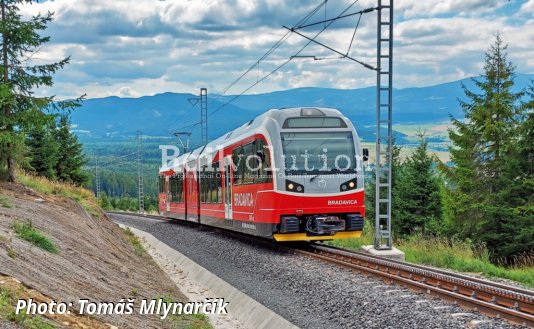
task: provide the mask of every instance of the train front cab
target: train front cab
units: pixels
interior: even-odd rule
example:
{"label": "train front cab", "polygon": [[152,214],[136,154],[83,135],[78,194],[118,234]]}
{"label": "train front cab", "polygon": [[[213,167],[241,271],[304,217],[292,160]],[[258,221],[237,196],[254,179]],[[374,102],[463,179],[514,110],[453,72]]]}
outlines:
{"label": "train front cab", "polygon": [[274,191],[259,194],[257,200],[257,218],[267,216],[278,222],[272,236],[277,241],[306,241],[357,238],[361,236],[364,224],[365,209],[364,202],[363,157],[357,133],[349,120],[342,116],[337,110],[325,109],[303,109],[291,110],[280,122],[278,131],[273,133],[278,139],[273,138],[274,160],[280,170],[273,176],[276,182]]}

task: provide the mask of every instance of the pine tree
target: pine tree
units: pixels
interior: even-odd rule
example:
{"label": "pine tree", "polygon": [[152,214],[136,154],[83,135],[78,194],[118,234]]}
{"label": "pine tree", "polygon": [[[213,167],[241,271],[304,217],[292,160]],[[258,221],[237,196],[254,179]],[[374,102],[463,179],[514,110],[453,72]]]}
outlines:
{"label": "pine tree", "polygon": [[77,185],[83,185],[88,179],[87,173],[83,169],[86,163],[86,160],[83,154],[83,147],[81,143],[79,143],[76,135],[70,131],[70,124],[68,116],[64,115],[60,117],[58,129],[54,133],[55,140],[59,147],[58,159],[55,167],[57,179],[62,181],[71,182]]}
{"label": "pine tree", "polygon": [[420,144],[410,157],[404,162],[396,183],[393,188],[395,224],[393,227],[398,236],[407,236],[414,233],[429,234],[436,234],[441,223],[442,216],[440,184],[438,179],[435,175],[433,168],[436,159],[428,154],[428,142],[422,133],[419,136],[420,140]]}
{"label": "pine tree", "polygon": [[35,125],[29,134],[27,141],[30,155],[30,165],[32,170],[39,175],[46,177],[51,180],[56,180],[56,165],[58,160],[60,147],[53,135],[55,124],[50,116],[43,125],[40,123]]}
{"label": "pine tree", "polygon": [[0,0],[0,12],[1,16],[0,29],[1,38],[0,43],[1,54],[0,67],[0,102],[2,114],[0,118],[0,155],[1,167],[7,167],[7,180],[15,181],[16,162],[20,160],[24,139],[23,133],[28,126],[35,126],[46,116],[42,115],[52,107],[58,110],[67,110],[79,106],[80,99],[74,101],[56,102],[54,97],[36,97],[32,91],[37,88],[53,86],[52,75],[62,68],[70,61],[68,57],[57,62],[48,64],[35,64],[32,60],[43,44],[49,41],[49,37],[40,35],[47,25],[52,19],[53,14],[38,15],[25,21],[19,11],[19,5],[33,2],[29,0]]}
{"label": "pine tree", "polygon": [[454,166],[445,171],[451,187],[447,197],[447,211],[448,221],[455,224],[457,233],[461,236],[485,243],[495,259],[509,258],[510,254],[503,245],[513,245],[513,238],[521,228],[510,225],[514,220],[514,197],[511,193],[518,170],[519,160],[516,154],[518,130],[520,125],[521,107],[518,103],[522,96],[521,92],[517,93],[512,91],[515,76],[514,67],[507,59],[506,48],[498,34],[495,41],[485,56],[484,75],[473,80],[480,93],[469,90],[463,85],[464,92],[468,100],[459,102],[465,114],[465,120],[451,119],[455,129],[449,130],[449,136],[453,144],[450,151]]}

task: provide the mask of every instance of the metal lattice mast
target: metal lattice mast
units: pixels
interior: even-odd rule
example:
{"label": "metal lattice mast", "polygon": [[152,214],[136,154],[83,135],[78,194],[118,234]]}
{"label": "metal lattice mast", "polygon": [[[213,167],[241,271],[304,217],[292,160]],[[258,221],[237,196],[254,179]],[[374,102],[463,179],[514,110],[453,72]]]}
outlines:
{"label": "metal lattice mast", "polygon": [[207,88],[201,88],[200,91],[201,116],[201,132],[202,144],[205,145],[208,143],[208,131],[207,110]]}
{"label": "metal lattice mast", "polygon": [[141,131],[137,131],[137,158],[138,180],[138,195],[139,211],[140,213],[144,213],[144,191],[143,180],[142,157],[142,136]]}
{"label": "metal lattice mast", "polygon": [[391,225],[392,203],[392,162],[393,140],[392,117],[392,80],[393,58],[393,0],[378,0],[377,39],[377,63],[376,138],[376,146],[375,211],[375,249],[392,249]]}
{"label": "metal lattice mast", "polygon": [[95,179],[96,191],[96,195],[97,201],[100,201],[100,193],[101,195],[100,186],[100,174],[98,162],[98,159],[95,152]]}

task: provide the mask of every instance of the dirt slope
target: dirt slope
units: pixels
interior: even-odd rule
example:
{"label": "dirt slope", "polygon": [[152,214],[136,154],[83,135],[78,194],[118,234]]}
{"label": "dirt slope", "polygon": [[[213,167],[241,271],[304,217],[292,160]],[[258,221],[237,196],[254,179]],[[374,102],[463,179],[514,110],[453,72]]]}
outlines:
{"label": "dirt slope", "polygon": [[[71,302],[78,306],[78,300],[84,298],[93,301],[117,302],[122,298],[136,298],[136,305],[143,298],[156,298],[165,295],[171,296],[176,300],[186,300],[182,293],[177,291],[173,283],[148,255],[138,255],[126,238],[126,233],[103,214],[97,218],[91,217],[78,203],[62,197],[45,196],[19,185],[3,183],[0,187],[0,194],[8,200],[8,207],[0,206],[0,274],[15,278],[28,287],[36,290],[46,296],[60,301]],[[53,254],[40,249],[16,237],[11,227],[13,221],[29,221],[38,229],[52,239],[59,246],[60,254]],[[152,327],[165,328],[166,324],[154,316],[140,315],[135,312],[131,315],[95,316],[97,320],[121,327],[141,328]]]}

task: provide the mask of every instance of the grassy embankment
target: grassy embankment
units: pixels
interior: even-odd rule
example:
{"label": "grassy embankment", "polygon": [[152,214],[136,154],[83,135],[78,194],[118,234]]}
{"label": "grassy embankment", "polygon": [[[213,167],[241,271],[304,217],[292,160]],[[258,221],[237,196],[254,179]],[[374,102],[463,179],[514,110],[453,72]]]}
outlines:
{"label": "grassy embankment", "polygon": [[[99,206],[93,193],[86,189],[68,184],[58,182],[54,182],[42,177],[19,173],[18,180],[21,184],[26,186],[45,195],[66,197],[79,203],[91,216],[99,216],[104,213]],[[12,291],[5,290],[0,290],[0,319],[4,318],[16,322],[24,328],[35,328],[44,329],[53,328],[55,327],[39,317],[28,317],[24,314],[14,316],[13,301],[15,297]],[[17,236],[30,242],[41,248],[54,253],[58,253],[57,247],[46,237],[32,227],[31,223],[12,222],[12,226]],[[191,315],[177,315],[169,316],[165,322],[165,327],[176,328],[207,329],[212,328],[206,316],[201,314]],[[126,229],[124,230],[127,241],[134,247],[134,253],[138,256],[144,258],[150,257],[137,237],[130,230]],[[11,208],[12,205],[8,198],[0,198],[0,206]]]}
{"label": "grassy embankment", "polygon": [[64,183],[51,181],[43,177],[31,175],[23,173],[19,173],[17,177],[19,182],[24,185],[46,195],[55,195],[69,198],[82,205],[87,212],[93,216],[98,216],[102,213],[92,192],[84,188]]}
{"label": "grassy embankment", "polygon": [[[501,278],[519,282],[527,287],[534,288],[534,255],[526,256],[517,260],[517,266],[511,267],[499,266],[491,263],[489,259],[489,254],[485,248],[477,247],[469,243],[460,241],[455,241],[451,244],[445,238],[427,238],[419,236],[414,236],[408,239],[395,241],[394,245],[405,253],[406,261],[418,264],[428,265],[466,273],[474,273],[479,274],[487,278]],[[364,245],[372,245],[373,241],[374,231],[367,227],[360,239],[335,240],[329,243],[335,246],[348,249],[358,250]]]}

